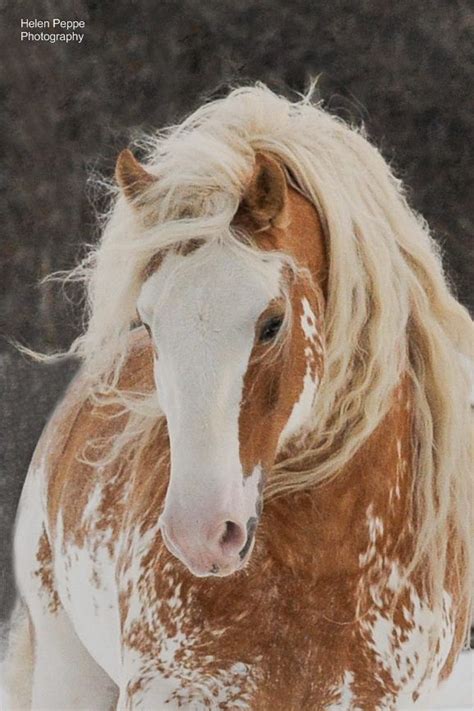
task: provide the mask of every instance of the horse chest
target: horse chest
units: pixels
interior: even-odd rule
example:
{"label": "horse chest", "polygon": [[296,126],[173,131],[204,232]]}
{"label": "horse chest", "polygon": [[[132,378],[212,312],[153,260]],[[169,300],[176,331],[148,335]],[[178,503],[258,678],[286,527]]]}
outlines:
{"label": "horse chest", "polygon": [[[138,705],[141,694],[152,695],[157,704],[188,708],[310,709],[325,708],[331,699],[341,695],[350,678],[345,667],[347,654],[331,655],[330,630],[303,584],[293,581],[288,585],[279,577],[261,580],[257,586],[250,576],[229,582],[225,580],[200,583],[182,571],[161,548],[157,558],[143,556],[141,563],[132,556],[124,563],[121,575],[121,609],[123,633],[123,652],[130,698]],[[336,641],[347,648],[348,635]]]}
{"label": "horse chest", "polygon": [[[410,698],[425,676],[435,678],[452,643],[452,630],[448,629],[435,663],[422,651],[430,614],[417,599],[407,601],[405,623],[386,614],[384,595],[396,581],[390,565],[394,562],[384,544],[391,525],[388,513],[378,516],[385,500],[381,493],[378,508],[369,506],[360,485],[347,491],[341,478],[339,497],[331,491],[318,497],[318,526],[312,540],[296,541],[297,526],[284,527],[285,515],[275,505],[267,509],[254,555],[248,570],[228,578],[196,579],[166,551],[157,522],[162,500],[157,492],[140,498],[147,507],[128,506],[127,480],[118,476],[96,480],[79,510],[76,504],[81,489],[68,490],[68,506],[59,517],[55,541],[56,577],[59,595],[84,645],[115,681],[126,679],[124,707],[133,707],[152,698],[156,708],[295,709],[393,708],[401,693]],[[302,499],[298,504],[300,528],[313,532],[313,504]],[[367,514],[356,517],[362,522],[354,528],[352,512],[358,507]],[[366,596],[358,607],[361,589]]]}
{"label": "horse chest", "polygon": [[[126,694],[131,707],[151,694],[157,705],[170,708],[327,709],[362,708],[392,709],[400,694],[409,701],[424,676],[436,678],[452,643],[453,630],[447,613],[446,631],[435,660],[428,659],[428,650],[423,651],[429,612],[413,590],[400,615],[394,623],[384,609],[384,595],[395,582],[393,570],[387,581],[378,570],[379,590],[372,579],[341,577],[317,582],[278,572],[278,566],[261,560],[257,569],[229,579],[197,580],[169,555],[163,545],[157,524],[132,527],[113,540],[112,530],[93,524],[93,501],[83,516],[89,530],[82,547],[65,537],[60,516],[55,538],[55,578],[61,601],[87,649],[115,681],[127,678]],[[353,624],[359,590],[365,581],[373,611]]]}
{"label": "horse chest", "polygon": [[398,615],[393,620],[387,609],[373,601],[371,611],[355,623],[356,606],[352,611],[352,619],[343,616],[343,608],[332,601],[352,597],[357,607],[357,587],[339,580],[313,587],[302,581],[263,577],[259,586],[254,586],[251,579],[243,577],[240,582],[215,581],[213,590],[208,581],[202,584],[188,576],[161,549],[156,559],[144,557],[145,562],[131,561],[131,568],[124,567],[121,585],[122,642],[130,696],[136,704],[142,693],[150,694],[150,687],[159,703],[193,708],[306,709],[393,709],[400,700],[410,704],[437,679],[453,641],[453,628],[447,596],[445,630],[434,658],[428,648],[426,631],[431,621],[431,612],[412,588]]}

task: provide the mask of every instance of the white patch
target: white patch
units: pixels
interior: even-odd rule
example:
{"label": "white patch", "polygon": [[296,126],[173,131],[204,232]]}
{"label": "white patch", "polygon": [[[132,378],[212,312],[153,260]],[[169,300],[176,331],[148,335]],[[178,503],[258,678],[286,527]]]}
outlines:
{"label": "white patch", "polygon": [[[181,582],[176,584],[173,575],[173,567],[169,562],[162,567],[162,580],[169,588],[169,595],[158,599],[156,595],[155,577],[156,567],[161,565],[159,558],[146,571],[142,566],[142,561],[156,538],[158,527],[154,526],[142,535],[136,527],[129,535],[126,546],[130,555],[130,566],[123,571],[120,588],[125,591],[130,582],[133,589],[124,626],[125,641],[136,624],[145,625],[153,636],[154,644],[151,654],[143,654],[132,644],[125,644],[123,652],[123,677],[128,683],[141,680],[142,684],[133,697],[133,708],[142,706],[155,709],[181,707],[197,709],[209,708],[210,703],[232,704],[232,708],[247,710],[256,684],[252,679],[252,666],[237,661],[227,669],[221,669],[211,677],[191,663],[199,649],[199,658],[204,666],[215,661],[212,655],[201,656],[201,646],[200,629],[189,629],[188,607],[192,604],[192,589],[184,600],[181,595]],[[211,636],[217,640],[227,629],[214,628]],[[168,631],[161,618],[172,619],[172,635]],[[126,689],[122,689],[121,694],[125,708]],[[162,673],[156,673],[157,666]]]}
{"label": "white patch", "polygon": [[[72,629],[70,613],[63,610],[65,600],[60,593],[62,607],[51,608],[51,590],[44,588],[42,580],[38,573],[41,564],[37,559],[38,543],[46,524],[46,473],[44,460],[36,464],[36,454],[23,489],[15,535],[15,571],[21,595],[29,610],[35,631],[34,681],[32,691],[32,708],[52,708],[77,709],[110,707],[110,684],[103,671],[93,662],[94,654],[78,629]],[[106,657],[113,657],[114,631],[119,629],[117,620],[110,627],[110,619],[105,620],[100,612],[99,618],[94,615],[94,623],[102,627],[102,644]],[[75,582],[76,605],[79,613],[84,613],[91,587],[87,576],[78,575]],[[58,573],[64,586],[64,569],[55,568],[51,583],[59,593]],[[59,560],[66,565],[66,557],[60,551]],[[52,547],[54,543],[48,531],[48,538]],[[85,650],[78,637],[83,641],[89,654]],[[59,536],[63,524],[59,521]]]}
{"label": "white patch", "polygon": [[[234,671],[235,664],[228,669],[221,669],[212,676],[202,675],[187,667],[182,669],[179,675],[175,674],[165,677],[158,677],[154,675],[144,689],[133,696],[133,708],[143,708],[164,709],[191,709],[195,711],[203,711],[207,709],[228,708],[243,711],[248,711],[252,710],[251,701],[256,687],[251,677],[251,667],[247,665],[242,665],[246,670]],[[119,702],[118,708],[122,708]]]}
{"label": "white patch", "polygon": [[294,405],[289,418],[279,437],[278,448],[280,448],[290,439],[300,432],[302,432],[311,420],[315,399],[319,384],[319,379],[317,375],[313,375],[314,367],[314,350],[322,352],[321,345],[316,323],[316,318],[306,297],[302,298],[303,313],[300,318],[300,323],[306,339],[311,343],[311,347],[305,347],[306,365],[306,370],[303,381],[303,388],[298,400]]}
{"label": "white patch", "polygon": [[98,509],[102,500],[102,486],[100,482],[98,482],[89,496],[86,506],[84,508],[82,516],[82,526],[88,528]]}
{"label": "white patch", "polygon": [[[122,536],[121,547],[124,560],[122,562],[119,572],[119,592],[123,593],[127,593],[129,586],[132,587],[136,586],[142,574],[142,559],[149,551],[156,538],[159,531],[159,526],[158,521],[143,533],[141,533],[139,524],[130,531],[124,531]],[[142,606],[137,594],[132,594],[129,599],[129,606],[124,627],[134,620],[139,619],[142,612],[146,615],[151,614],[151,607],[143,611]],[[164,567],[162,573],[164,578],[169,577],[172,565],[168,562]],[[176,596],[179,591],[175,590]]]}
{"label": "white patch", "polygon": [[[368,566],[366,575],[361,578],[359,586],[360,600],[365,599],[365,592],[369,591],[372,606],[368,609],[358,607],[357,613],[360,618],[360,627],[366,643],[375,653],[380,663],[399,689],[396,700],[388,693],[380,708],[392,708],[395,700],[398,708],[406,708],[415,692],[423,696],[438,684],[440,672],[447,658],[454,639],[454,627],[451,596],[445,591],[443,598],[442,628],[439,644],[439,651],[435,651],[436,640],[432,639],[430,632],[436,619],[433,610],[418,594],[413,584],[407,580],[398,561],[389,559],[380,545],[384,530],[383,520],[375,515],[372,504],[367,508],[366,515],[369,542],[366,551],[358,557],[361,568]],[[395,624],[391,615],[390,606],[393,596],[405,589],[408,594],[408,601],[401,611],[406,624],[402,626]]]}
{"label": "white patch", "polygon": [[19,590],[22,596],[28,603],[34,613],[42,614],[47,609],[50,598],[47,592],[43,590],[38,577],[33,573],[38,569],[39,565],[37,558],[38,544],[43,531],[44,522],[43,511],[43,463],[39,467],[32,466],[29,471],[24,485],[18,510],[14,542],[15,573]]}
{"label": "white patch", "polygon": [[350,671],[345,671],[344,674],[342,684],[338,688],[333,690],[333,691],[338,701],[325,708],[325,711],[357,711],[353,705],[354,697],[352,690],[352,684],[354,680],[354,674]]}
{"label": "white patch", "polygon": [[[404,581],[403,575],[401,573],[399,565],[394,561],[391,565],[390,573],[386,584],[388,589],[395,593],[399,591]],[[411,618],[409,617],[408,612],[404,607],[404,616],[407,621]]]}
{"label": "white patch", "polygon": [[185,256],[170,253],[157,270],[143,285],[138,302],[140,313],[151,329],[158,353],[155,370],[156,385],[160,404],[167,419],[171,448],[171,474],[162,521],[172,521],[175,530],[186,531],[186,545],[196,549],[196,560],[201,556],[200,540],[205,538],[204,530],[220,516],[245,524],[254,513],[255,501],[250,486],[242,487],[243,472],[240,460],[239,423],[243,384],[254,342],[256,322],[269,303],[280,294],[281,257],[265,255],[251,257],[234,246],[226,244],[209,244]]}
{"label": "white patch", "polygon": [[293,407],[291,414],[285,426],[280,435],[278,445],[279,448],[292,437],[302,430],[311,418],[313,406],[319,383],[318,377],[312,377],[312,366],[308,361],[303,382],[303,389],[299,398]]}
{"label": "white patch", "polygon": [[[385,670],[399,689],[397,697],[397,708],[405,708],[413,693],[424,694],[437,685],[440,672],[450,651],[454,637],[454,629],[451,598],[445,591],[443,601],[443,624],[439,651],[435,653],[430,631],[435,621],[435,614],[428,604],[420,598],[413,584],[406,580],[398,561],[389,561],[383,551],[377,549],[384,530],[383,521],[373,514],[373,508],[371,504],[366,511],[369,536],[368,549],[358,557],[361,568],[370,565],[368,576],[360,579],[360,596],[364,599],[364,591],[368,589],[373,606],[368,610],[357,609],[360,616],[360,627],[369,648],[373,650]],[[408,602],[401,611],[406,625],[396,625],[390,614],[390,602],[395,594],[405,588],[408,593]],[[391,708],[395,700],[388,694],[380,708]]]}
{"label": "white patch", "polygon": [[454,638],[454,627],[451,597],[446,591],[443,596],[443,625],[438,652],[435,654],[429,632],[435,620],[434,612],[419,596],[414,587],[408,583],[410,608],[405,608],[404,616],[409,624],[408,630],[395,626],[392,619],[381,610],[376,614],[375,618],[369,622],[361,620],[361,628],[370,634],[369,645],[375,652],[384,669],[388,672],[399,691],[397,702],[400,708],[404,708],[404,704],[412,701],[412,695],[415,691],[422,696],[433,690],[439,682],[439,675],[449,654]]}
{"label": "white patch", "polygon": [[377,553],[377,540],[382,537],[384,528],[383,521],[381,518],[373,514],[373,504],[370,504],[366,511],[366,518],[369,536],[369,542],[366,551],[359,555],[359,566],[364,567],[369,563],[375,560]]}
{"label": "white patch", "polygon": [[303,312],[301,319],[301,326],[307,340],[319,351],[321,350],[320,340],[317,328],[317,322],[316,317],[309,303],[308,299],[305,296],[302,300]]}
{"label": "white patch", "polygon": [[[114,558],[109,555],[108,544],[112,542],[112,532],[110,528],[100,532],[92,531],[91,519],[96,511],[89,500],[82,523],[89,529],[84,546],[80,548],[64,538],[62,515],[59,515],[54,543],[55,559],[54,571],[58,592],[64,607],[79,637],[90,653],[115,682],[120,678],[120,623]],[[91,498],[98,506],[101,498],[96,487]]]}

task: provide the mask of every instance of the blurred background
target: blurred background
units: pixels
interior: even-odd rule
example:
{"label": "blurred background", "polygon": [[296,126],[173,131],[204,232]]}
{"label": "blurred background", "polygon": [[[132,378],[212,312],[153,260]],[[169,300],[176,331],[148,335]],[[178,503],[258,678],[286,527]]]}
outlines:
{"label": "blurred background", "polygon": [[[0,1],[2,127],[0,281],[0,467],[0,617],[7,614],[13,598],[10,549],[15,508],[34,445],[53,406],[76,369],[73,363],[42,367],[28,363],[7,342],[10,337],[39,350],[66,348],[80,327],[80,294],[68,292],[68,298],[54,285],[39,286],[39,281],[51,271],[71,268],[97,234],[96,212],[104,208],[103,197],[92,187],[91,176],[112,177],[116,155],[138,131],[148,131],[179,120],[207,98],[221,94],[227,86],[260,79],[284,94],[305,90],[310,78],[319,75],[319,93],[330,111],[354,123],[364,123],[369,135],[408,186],[411,204],[425,216],[444,251],[447,270],[461,301],[473,309],[472,243],[473,225],[472,149],[474,134],[472,105],[474,9],[469,0],[397,0],[394,4],[372,0],[121,0]],[[20,18],[53,18],[86,20],[82,44],[20,42]]]}

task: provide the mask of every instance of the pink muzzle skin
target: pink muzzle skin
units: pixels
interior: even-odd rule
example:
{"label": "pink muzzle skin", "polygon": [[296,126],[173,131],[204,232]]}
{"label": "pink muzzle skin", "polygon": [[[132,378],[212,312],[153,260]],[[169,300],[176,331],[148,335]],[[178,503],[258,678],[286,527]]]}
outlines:
{"label": "pink muzzle skin", "polygon": [[178,526],[162,515],[159,523],[164,543],[169,551],[185,565],[193,575],[198,577],[215,576],[225,576],[231,574],[245,565],[253,547],[254,535],[257,524],[257,517],[251,517],[245,522],[227,517],[219,517],[219,521],[191,532],[187,526]]}

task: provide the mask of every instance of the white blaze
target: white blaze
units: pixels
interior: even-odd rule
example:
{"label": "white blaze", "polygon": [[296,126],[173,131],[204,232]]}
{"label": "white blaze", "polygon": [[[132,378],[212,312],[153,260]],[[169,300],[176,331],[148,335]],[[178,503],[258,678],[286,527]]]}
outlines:
{"label": "white blaze", "polygon": [[231,505],[241,511],[243,517],[253,516],[255,511],[253,486],[243,487],[243,474],[240,461],[239,418],[244,379],[254,342],[256,322],[269,303],[280,294],[281,258],[266,254],[251,257],[242,250],[226,243],[205,246],[185,256],[174,254],[167,255],[158,270],[143,285],[138,304],[139,311],[150,327],[158,350],[155,377],[160,404],[167,418],[171,447],[171,480],[167,495],[166,508],[172,501],[189,516],[190,529],[198,525],[211,501],[224,508]]}

